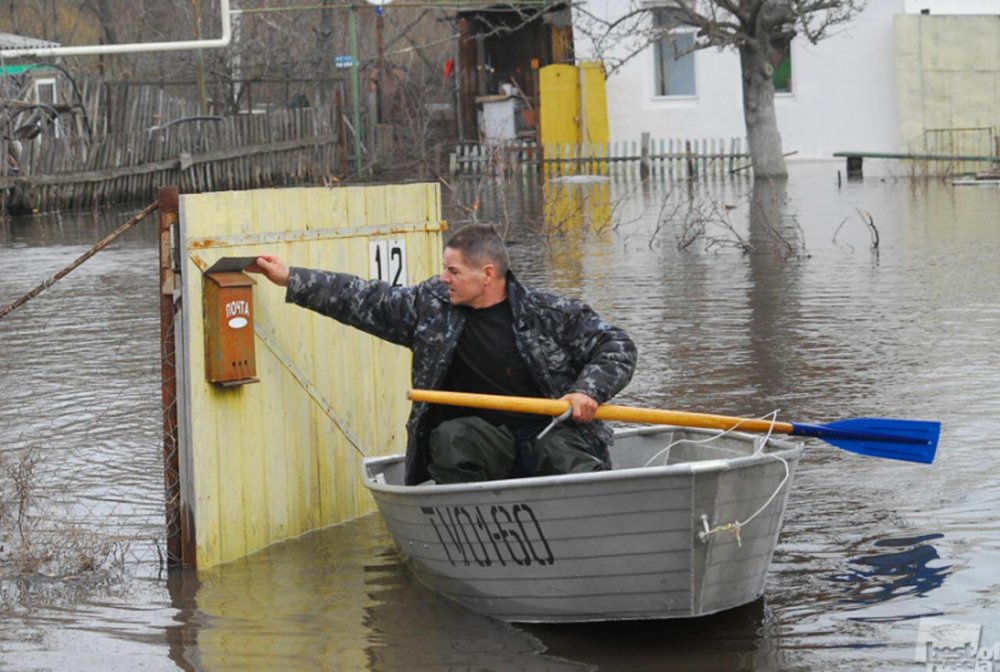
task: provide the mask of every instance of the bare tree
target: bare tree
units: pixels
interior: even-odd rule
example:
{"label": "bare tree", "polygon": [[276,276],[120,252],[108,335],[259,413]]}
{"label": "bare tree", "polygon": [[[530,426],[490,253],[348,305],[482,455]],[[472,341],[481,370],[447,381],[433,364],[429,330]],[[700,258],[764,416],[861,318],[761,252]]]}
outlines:
{"label": "bare tree", "polygon": [[[654,6],[642,0],[630,0],[628,10],[615,18],[607,18],[583,5],[577,7],[577,32],[586,35],[600,55],[611,52],[612,48],[623,55],[608,63],[609,69],[615,70],[652,43],[661,39],[671,40],[671,30],[681,25],[694,27],[697,31],[692,45],[681,48],[674,46],[677,55],[708,48],[735,48],[740,55],[744,115],[752,166],[756,176],[771,178],[788,175],[775,114],[772,56],[798,34],[813,44],[830,35],[835,28],[852,20],[864,7],[866,0],[667,0]],[[649,15],[654,11],[661,12],[658,21],[652,21]]]}
{"label": "bare tree", "polygon": [[61,43],[70,43],[76,40],[87,42],[98,39],[98,30],[88,22],[82,11],[82,0],[20,0],[16,2],[4,2],[2,12],[3,19],[0,30]]}
{"label": "bare tree", "polygon": [[114,6],[113,0],[86,0],[82,6],[92,12],[96,17],[101,29],[103,41],[108,44],[117,44],[119,41],[118,32],[116,24],[116,13],[120,18],[120,8]]}

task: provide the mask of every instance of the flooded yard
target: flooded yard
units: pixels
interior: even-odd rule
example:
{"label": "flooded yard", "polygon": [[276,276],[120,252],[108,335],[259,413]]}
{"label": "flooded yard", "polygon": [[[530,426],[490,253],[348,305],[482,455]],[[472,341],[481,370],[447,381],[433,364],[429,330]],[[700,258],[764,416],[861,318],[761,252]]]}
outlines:
{"label": "flooded yard", "polygon": [[[443,193],[452,229],[472,215],[506,229],[519,279],[587,300],[606,319],[629,330],[639,349],[639,369],[616,403],[744,416],[778,412],[782,420],[820,423],[865,415],[942,421],[937,461],[929,466],[856,456],[811,440],[799,466],[763,600],[735,610],[693,620],[591,625],[512,626],[474,614],[428,591],[403,568],[377,514],[322,530],[206,572],[168,571],[163,567],[163,481],[159,385],[158,241],[154,219],[144,222],[60,282],[0,321],[0,464],[10,475],[28,454],[34,490],[27,505],[7,478],[2,495],[8,503],[0,552],[0,669],[633,670],[667,669],[926,670],[920,620],[935,617],[970,626],[989,657],[1000,641],[1000,365],[1000,189],[874,176],[840,183],[837,163],[792,164],[788,184],[756,184],[744,178],[688,183],[652,180],[464,182]],[[8,303],[66,265],[132,213],[120,211],[16,219],[0,224],[0,305]],[[33,563],[14,562],[15,549],[26,538],[34,544]]]}

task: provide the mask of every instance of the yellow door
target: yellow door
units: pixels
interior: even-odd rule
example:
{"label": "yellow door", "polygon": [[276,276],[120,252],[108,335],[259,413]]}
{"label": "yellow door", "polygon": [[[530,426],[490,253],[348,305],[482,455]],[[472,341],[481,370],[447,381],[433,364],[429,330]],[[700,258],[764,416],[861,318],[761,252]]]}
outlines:
{"label": "yellow door", "polygon": [[580,142],[587,145],[606,145],[609,141],[609,133],[604,68],[600,60],[580,63],[579,69],[580,89],[581,89]]}
{"label": "yellow door", "polygon": [[543,146],[570,144],[574,145],[580,141],[578,125],[580,102],[577,67],[570,65],[557,64],[543,67],[539,72],[541,99],[540,139]]}

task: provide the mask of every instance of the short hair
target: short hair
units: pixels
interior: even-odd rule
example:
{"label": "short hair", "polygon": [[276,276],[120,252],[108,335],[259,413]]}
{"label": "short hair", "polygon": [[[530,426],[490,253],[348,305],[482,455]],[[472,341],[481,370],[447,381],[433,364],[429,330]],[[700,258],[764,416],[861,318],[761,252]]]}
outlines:
{"label": "short hair", "polygon": [[483,264],[492,263],[501,277],[505,276],[510,265],[507,247],[493,225],[489,224],[469,224],[457,230],[455,234],[448,240],[445,247],[460,251],[467,260],[474,264]]}

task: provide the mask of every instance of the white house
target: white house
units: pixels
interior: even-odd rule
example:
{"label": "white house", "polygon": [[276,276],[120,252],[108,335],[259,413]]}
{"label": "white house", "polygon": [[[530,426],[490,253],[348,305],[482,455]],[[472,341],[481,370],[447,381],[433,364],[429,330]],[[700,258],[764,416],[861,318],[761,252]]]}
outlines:
{"label": "white house", "polygon": [[[865,10],[850,23],[838,28],[834,35],[814,45],[798,36],[790,44],[791,77],[787,92],[776,93],[775,106],[784,152],[796,152],[794,159],[828,158],[837,150],[880,152],[925,151],[927,129],[993,128],[988,135],[995,140],[1000,122],[1000,0],[870,0]],[[637,141],[643,131],[655,138],[695,139],[745,137],[739,57],[735,50],[702,50],[675,59],[673,49],[649,45],[607,79],[608,109],[612,141]],[[577,12],[574,28],[576,59],[623,57],[629,47],[616,44],[603,51],[590,38],[583,13]],[[585,0],[585,11],[611,21],[638,6],[657,7],[657,0]]]}

